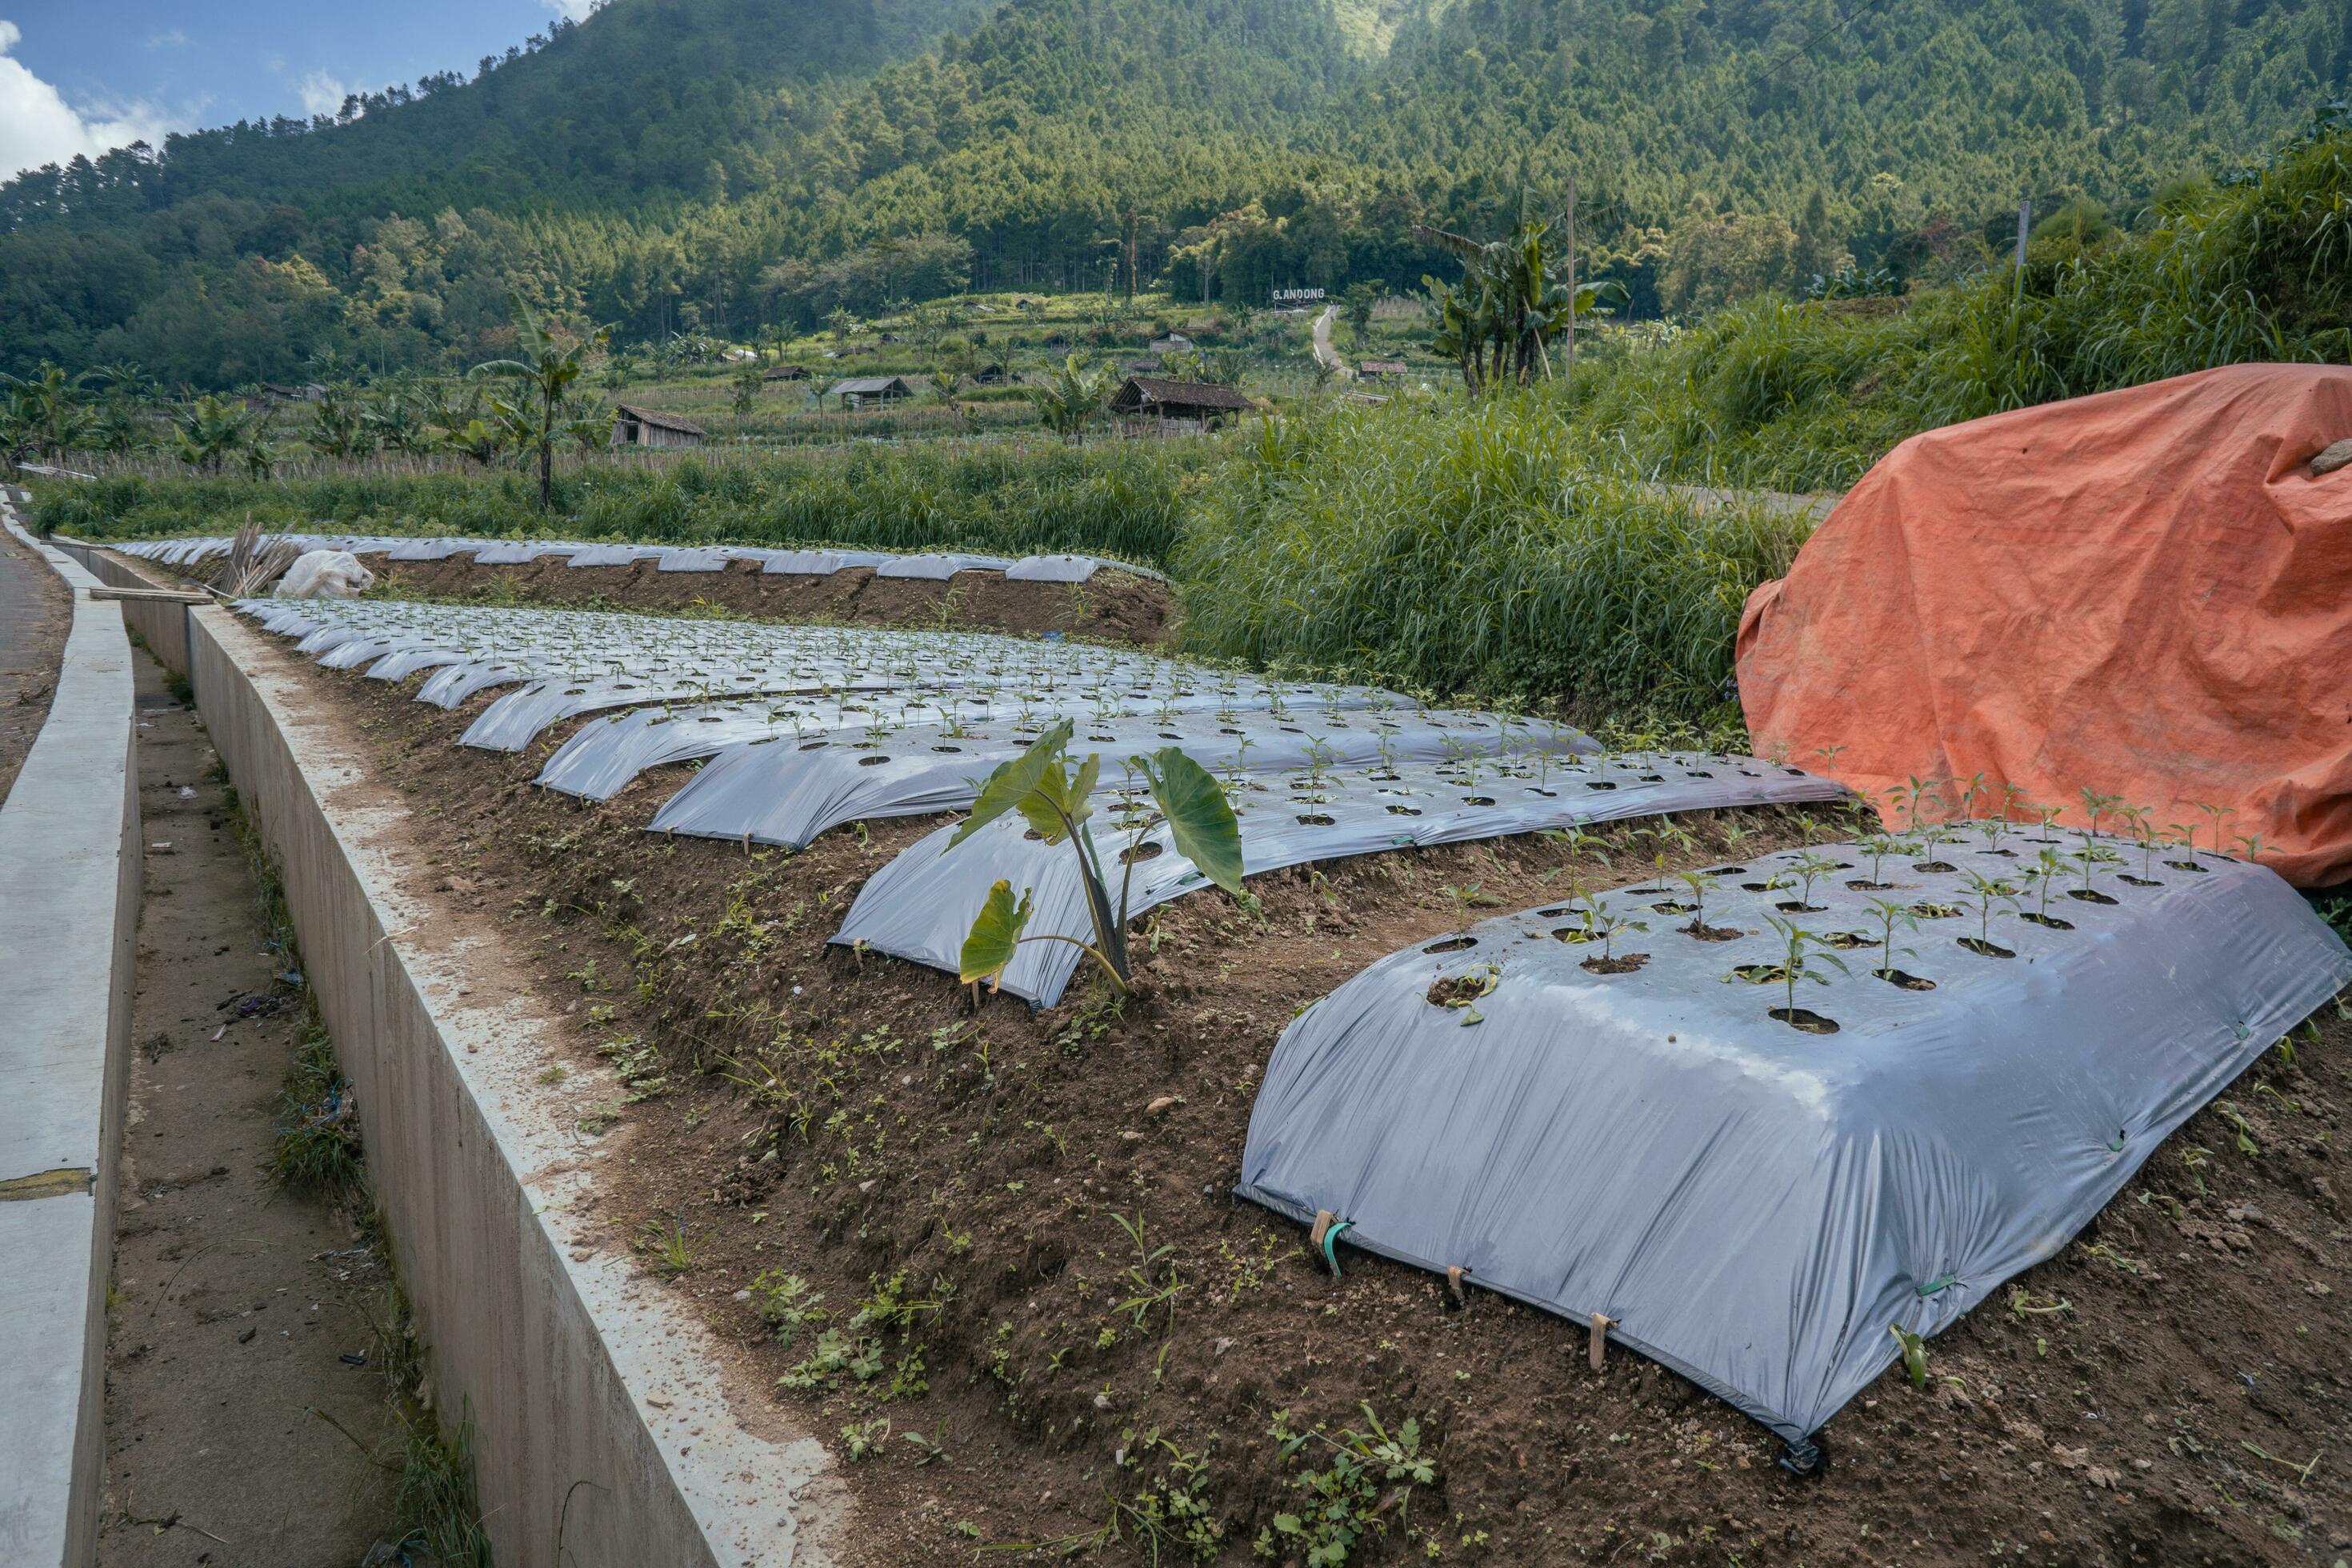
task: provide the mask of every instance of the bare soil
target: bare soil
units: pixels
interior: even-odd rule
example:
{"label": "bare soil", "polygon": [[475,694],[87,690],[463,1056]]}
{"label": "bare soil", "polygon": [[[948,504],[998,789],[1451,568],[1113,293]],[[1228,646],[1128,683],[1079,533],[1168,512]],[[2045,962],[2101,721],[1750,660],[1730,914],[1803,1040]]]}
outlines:
{"label": "bare soil", "polygon": [[198,719],[165,693],[159,666],[138,660],[140,801],[146,855],[139,939],[129,1115],[122,1146],[108,1345],[104,1497],[97,1561],[104,1568],[205,1563],[249,1568],[354,1568],[390,1529],[391,1478],[370,1458],[399,1459],[369,1313],[388,1285],[362,1231],[324,1202],[278,1192],[264,1170],[275,1139],[277,1094],[306,1022],[302,996],[261,915],[258,888],[231,826]]}
{"label": "bare soil", "polygon": [[622,566],[576,568],[555,557],[520,565],[477,565],[468,554],[435,562],[393,562],[381,552],[360,557],[377,578],[373,596],[556,605],[655,611],[708,611],[741,618],[1070,636],[1150,646],[1164,641],[1173,628],[1176,601],[1168,584],[1126,572],[1105,569],[1083,585],[1011,581],[996,571],[970,571],[942,581],[878,577],[871,568],[854,568],[825,575],[764,574],[755,562],[735,562],[716,573],[661,573],[651,559]]}
{"label": "bare soil", "polygon": [[0,532],[0,802],[4,802],[47,716],[53,697],[72,610],[72,592],[43,559],[8,535]]}
{"label": "bare soil", "polygon": [[[1319,1441],[1286,1455],[1271,1430],[1418,1426],[1433,1482],[1375,1481],[1379,1500],[1347,1561],[1870,1564],[2332,1563],[2352,1549],[2352,1292],[2340,1164],[2352,1086],[2352,1011],[2337,1003],[2188,1125],[2074,1243],[1929,1346],[1925,1391],[1894,1369],[1826,1426],[1827,1474],[1801,1482],[1777,1469],[1778,1442],[1683,1379],[1622,1350],[1587,1368],[1587,1329],[1479,1293],[1450,1310],[1444,1279],[1341,1249],[1346,1277],[1331,1278],[1297,1226],[1230,1198],[1259,1073],[1295,1012],[1378,956],[1457,928],[1470,884],[1504,910],[1556,901],[1570,879],[1625,885],[1648,860],[1623,824],[1583,854],[1538,837],[1337,861],[1254,879],[1257,910],[1209,891],[1161,908],[1138,930],[1145,986],[1121,1006],[1095,993],[1038,1013],[919,967],[824,945],[866,876],[934,825],[925,818],[860,825],[792,856],[643,832],[677,769],[590,806],[530,788],[545,746],[516,758],[454,747],[469,714],[442,714],[383,686],[299,667],[378,777],[422,804],[410,825],[452,924],[497,934],[537,976],[541,1001],[575,1020],[571,1079],[547,1090],[596,1101],[583,1125],[628,1142],[598,1200],[609,1247],[632,1250],[730,1340],[740,1399],[781,1401],[832,1443],[860,1513],[845,1557],[858,1565],[1002,1560],[985,1548],[1043,1542],[1099,1549],[1107,1561],[1185,1562],[1183,1507],[1200,1504],[1201,1560],[1243,1563],[1279,1514],[1310,1511],[1299,1478],[1329,1463]],[[1674,864],[1716,867],[1802,840],[1798,818],[1782,812],[1685,818],[1698,845]],[[1265,1555],[1303,1563],[1287,1538]]]}

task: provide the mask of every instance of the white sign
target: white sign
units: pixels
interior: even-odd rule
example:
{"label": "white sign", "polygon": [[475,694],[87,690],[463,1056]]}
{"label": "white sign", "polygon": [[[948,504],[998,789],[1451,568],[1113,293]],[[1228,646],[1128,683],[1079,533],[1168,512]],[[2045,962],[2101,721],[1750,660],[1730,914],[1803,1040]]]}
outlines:
{"label": "white sign", "polygon": [[1273,293],[1273,302],[1277,305],[1322,301],[1326,297],[1326,291],[1321,288],[1276,289]]}

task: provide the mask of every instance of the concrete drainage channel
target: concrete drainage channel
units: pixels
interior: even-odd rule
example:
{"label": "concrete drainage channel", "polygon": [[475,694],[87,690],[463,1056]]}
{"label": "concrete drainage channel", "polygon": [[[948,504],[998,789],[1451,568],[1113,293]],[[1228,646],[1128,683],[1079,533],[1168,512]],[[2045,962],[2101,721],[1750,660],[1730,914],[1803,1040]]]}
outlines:
{"label": "concrete drainage channel", "polygon": [[[726,1405],[708,1334],[697,1320],[573,1230],[568,1205],[593,1184],[599,1150],[531,1105],[530,1087],[554,1039],[478,944],[436,938],[425,902],[409,892],[396,847],[402,805],[370,786],[299,701],[266,645],[223,609],[132,600],[120,613],[165,663],[186,673],[209,734],[280,878],[316,998],[357,1097],[375,1184],[446,1416],[469,1415],[484,1521],[501,1565],[565,1565],[709,1564],[713,1568],[821,1562],[835,1507],[816,1485],[826,1463],[823,1446],[760,1416],[756,1432]],[[93,575],[117,587],[157,587],[121,561],[68,542]],[[91,1332],[105,1292],[103,1256],[92,1266]],[[63,1546],[57,1555],[6,1555],[8,1562],[87,1561]],[[115,722],[127,728],[131,705],[126,661]],[[111,1198],[102,1194],[87,1223],[102,1236]],[[0,1491],[0,1543],[7,1543],[6,1495]]]}

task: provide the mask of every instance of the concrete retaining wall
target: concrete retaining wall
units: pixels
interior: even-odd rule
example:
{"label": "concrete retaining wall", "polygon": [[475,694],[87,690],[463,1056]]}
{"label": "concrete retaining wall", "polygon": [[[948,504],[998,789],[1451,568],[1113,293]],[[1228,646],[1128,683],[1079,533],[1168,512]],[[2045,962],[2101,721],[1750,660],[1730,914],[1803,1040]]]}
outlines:
{"label": "concrete retaining wall", "polygon": [[[186,605],[171,603],[131,601],[121,604],[123,624],[139,634],[165,667],[184,674],[188,665]],[[157,571],[152,578],[131,563],[82,542],[60,535],[50,542],[77,562],[105,586],[137,588],[173,585],[168,573]]]}
{"label": "concrete retaining wall", "polygon": [[399,1268],[430,1344],[432,1376],[445,1420],[470,1412],[482,1504],[501,1568],[553,1568],[560,1528],[565,1568],[814,1563],[826,1560],[814,1539],[833,1506],[812,1492],[826,1459],[821,1444],[792,1434],[764,1403],[736,1414],[722,1397],[707,1333],[682,1298],[648,1280],[614,1249],[593,1250],[567,1210],[612,1149],[578,1132],[578,1110],[537,1080],[552,1044],[494,942],[457,937],[404,887],[418,870],[399,832],[405,807],[372,784],[263,638],[225,609],[198,607],[184,616],[191,678],[209,731],[280,873],[310,978],[357,1095],[372,1178],[390,1220]]}
{"label": "concrete retaining wall", "polygon": [[0,813],[0,1563],[42,1568],[93,1562],[101,1479],[106,1294],[110,1272],[116,1170],[125,1106],[137,913],[142,873],[134,747],[132,660],[118,605],[89,599],[94,578],[58,552],[37,545],[10,518],[6,528],[76,587],[76,601],[52,706]]}

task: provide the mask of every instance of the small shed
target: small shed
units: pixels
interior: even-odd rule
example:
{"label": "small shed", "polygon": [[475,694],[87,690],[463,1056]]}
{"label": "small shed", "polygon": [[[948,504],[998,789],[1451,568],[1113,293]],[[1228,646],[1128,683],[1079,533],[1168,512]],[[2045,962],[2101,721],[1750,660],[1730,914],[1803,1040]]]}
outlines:
{"label": "small shed", "polygon": [[1193,341],[1181,332],[1171,332],[1165,335],[1151,339],[1148,345],[1150,352],[1156,354],[1164,354],[1173,353],[1192,353],[1194,348]]}
{"label": "small shed", "polygon": [[772,367],[763,373],[762,381],[767,382],[796,382],[810,380],[810,373],[806,366],[796,364],[780,364]]}
{"label": "small shed", "polygon": [[616,417],[612,439],[617,445],[659,447],[694,447],[703,444],[708,438],[706,430],[692,422],[677,416],[622,404],[615,405]]}
{"label": "small shed", "polygon": [[1369,378],[1401,377],[1410,374],[1410,366],[1403,361],[1364,360],[1359,366],[1359,375]]}
{"label": "small shed", "polygon": [[1012,384],[1013,379],[1003,363],[990,363],[980,369],[973,376],[974,384],[981,386],[997,386]]}
{"label": "small shed", "polygon": [[872,376],[844,379],[835,384],[824,395],[839,398],[845,409],[878,405],[887,408],[913,396],[913,388],[899,376]]}
{"label": "small shed", "polygon": [[1151,434],[1209,429],[1234,416],[1255,411],[1255,405],[1237,389],[1221,384],[1171,380],[1134,374],[1124,381],[1109,405],[1109,411],[1129,434]]}

